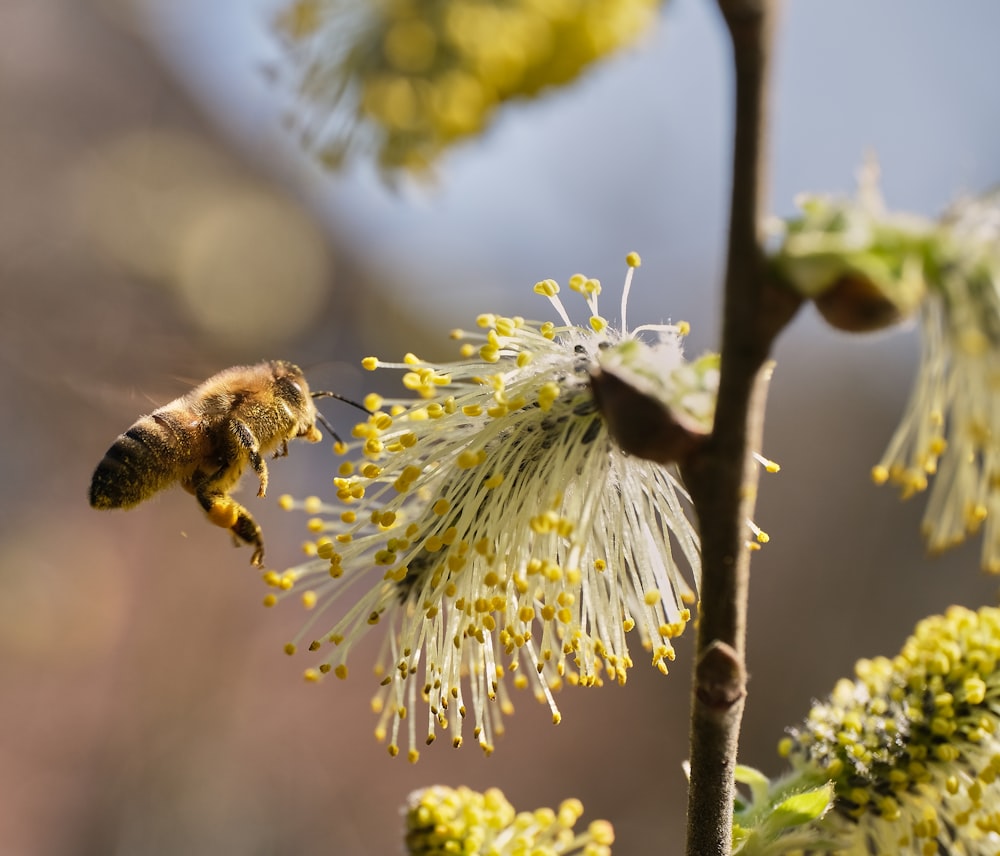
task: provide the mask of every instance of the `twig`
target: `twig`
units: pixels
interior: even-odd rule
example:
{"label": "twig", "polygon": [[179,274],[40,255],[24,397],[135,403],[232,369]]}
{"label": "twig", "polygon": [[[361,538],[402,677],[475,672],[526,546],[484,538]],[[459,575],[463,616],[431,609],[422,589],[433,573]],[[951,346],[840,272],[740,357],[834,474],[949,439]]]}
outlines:
{"label": "twig", "polygon": [[747,519],[753,518],[758,470],[748,454],[761,445],[764,400],[770,371],[769,354],[775,337],[799,307],[796,298],[786,297],[769,283],[763,245],[763,220],[766,181],[767,73],[773,23],[779,0],[717,0],[733,40],[736,87],[733,184],[726,279],[720,386],[713,431],[707,443],[683,468],[699,520],[702,543],[702,574],[691,727],[691,761],[687,839],[687,856],[723,856],[730,853],[735,761],[746,688],[745,635],[749,566]]}

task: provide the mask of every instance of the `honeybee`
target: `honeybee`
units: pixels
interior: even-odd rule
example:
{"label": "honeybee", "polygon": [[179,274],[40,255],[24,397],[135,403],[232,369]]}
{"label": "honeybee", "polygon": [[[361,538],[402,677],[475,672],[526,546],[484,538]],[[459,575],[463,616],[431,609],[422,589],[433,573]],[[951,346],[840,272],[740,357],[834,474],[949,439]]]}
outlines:
{"label": "honeybee", "polygon": [[263,456],[274,451],[274,457],[287,456],[289,440],[299,438],[315,443],[323,438],[316,424],[317,420],[339,441],[337,434],[315,406],[313,398],[334,397],[364,408],[332,392],[310,390],[300,368],[289,362],[276,360],[225,369],[170,403],[139,419],[115,441],[95,470],[90,487],[90,505],[96,509],[131,508],[177,482],[194,495],[212,523],[232,531],[236,544],[242,541],[254,547],[250,564],[262,566],[264,551],[261,529],[248,510],[229,496],[249,463],[259,479],[258,497],[265,496],[268,484],[268,469]]}

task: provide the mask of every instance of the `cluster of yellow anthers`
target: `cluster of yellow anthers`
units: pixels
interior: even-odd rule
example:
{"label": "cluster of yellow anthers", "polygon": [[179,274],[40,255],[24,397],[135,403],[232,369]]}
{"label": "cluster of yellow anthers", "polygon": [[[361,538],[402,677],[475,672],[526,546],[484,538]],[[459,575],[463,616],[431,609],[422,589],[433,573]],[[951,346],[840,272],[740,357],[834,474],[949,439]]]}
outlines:
{"label": "cluster of yellow anthers", "polygon": [[303,99],[300,111],[307,145],[334,166],[355,146],[375,149],[382,167],[424,169],[453,141],[482,131],[499,105],[514,97],[530,97],[546,86],[568,83],[592,62],[635,40],[653,22],[658,4],[650,0],[521,0],[513,4],[486,0],[294,0],[278,18],[278,28],[286,41],[289,61]]}
{"label": "cluster of yellow anthers", "polygon": [[963,201],[947,215],[939,239],[939,273],[921,311],[922,352],[921,363],[907,411],[881,462],[872,471],[876,483],[893,482],[906,497],[931,487],[922,526],[930,550],[937,552],[948,548],[983,530],[982,563],[987,570],[1000,574],[1000,397],[997,393],[1000,365],[1000,200],[994,196]]}
{"label": "cluster of yellow anthers", "polygon": [[449,854],[491,854],[495,856],[572,856],[610,856],[614,835],[611,823],[601,820],[591,822],[585,832],[575,832],[574,827],[584,812],[580,800],[566,799],[557,810],[544,808],[518,813],[499,789],[494,788],[482,793],[462,787],[456,789],[436,786],[411,794],[406,819],[406,852],[412,856],[445,856]]}
{"label": "cluster of yellow anthers", "polygon": [[820,821],[817,839],[837,843],[808,850],[858,856],[876,853],[924,856],[946,853],[967,856],[995,856],[1000,850],[1000,637],[1000,609],[985,607],[976,611],[954,606],[943,615],[922,620],[897,657],[859,661],[855,681],[841,680],[828,700],[815,705],[803,725],[791,730],[779,748],[799,772],[835,782],[835,808]]}
{"label": "cluster of yellow anthers", "polygon": [[884,455],[871,472],[875,483],[897,485],[904,499],[928,490],[929,498],[922,526],[929,549],[938,553],[983,530],[982,565],[1000,574],[1000,397],[996,394],[1000,375],[1000,192],[959,201],[938,222],[885,210],[877,185],[877,170],[870,166],[861,172],[858,199],[802,198],[802,215],[779,225],[781,243],[772,259],[788,284],[814,303],[832,325],[854,331],[880,329],[919,314],[922,350],[921,361],[907,410]]}
{"label": "cluster of yellow anthers", "polygon": [[[422,739],[431,742],[439,729],[450,729],[454,746],[462,742],[462,722],[471,709],[475,739],[489,753],[511,704],[504,679],[530,689],[560,719],[552,692],[565,684],[600,685],[605,675],[622,683],[632,662],[625,636],[635,628],[654,665],[664,674],[695,598],[673,554],[679,550],[697,580],[700,550],[687,513],[687,496],[672,469],[626,455],[611,439],[591,389],[590,374],[603,358],[626,346],[630,365],[656,366],[666,398],[697,413],[715,399],[692,387],[697,381],[714,389],[716,374],[703,366],[693,373],[680,352],[681,326],[661,325],[616,332],[598,313],[599,282],[576,274],[569,285],[586,300],[591,315],[586,326],[572,325],[551,279],[537,284],[534,290],[548,298],[563,324],[487,315],[478,318],[479,332],[453,334],[463,342],[460,361],[433,365],[411,355],[398,364],[366,359],[366,367],[402,370],[404,386],[416,396],[395,401],[369,396],[370,419],[358,425],[336,480],[336,501],[282,499],[283,506],[313,513],[311,559],[290,571],[266,573],[271,605],[294,588],[312,614],[288,653],[306,644],[321,660],[305,674],[312,681],[330,672],[346,678],[348,653],[374,624],[387,631],[377,669],[383,684],[375,700],[379,739],[388,737],[391,754],[399,752],[399,732],[405,723],[412,761],[417,759],[418,701],[428,707]],[[631,253],[625,294],[639,258]]]}

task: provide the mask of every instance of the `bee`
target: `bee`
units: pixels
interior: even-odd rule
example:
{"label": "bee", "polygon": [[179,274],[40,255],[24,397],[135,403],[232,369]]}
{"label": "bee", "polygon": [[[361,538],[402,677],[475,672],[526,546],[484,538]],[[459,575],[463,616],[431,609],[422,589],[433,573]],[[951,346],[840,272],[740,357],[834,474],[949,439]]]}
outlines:
{"label": "bee", "polygon": [[314,398],[335,397],[363,410],[362,406],[330,391],[310,391],[301,369],[288,361],[273,360],[224,370],[168,404],[137,420],[108,450],[94,472],[90,488],[90,505],[96,509],[131,508],[177,482],[194,495],[212,523],[232,531],[235,543],[245,542],[254,548],[250,564],[262,566],[264,551],[261,528],[247,509],[229,496],[249,463],[259,480],[258,497],[265,497],[269,476],[265,456],[273,451],[275,457],[288,455],[288,441],[299,437],[315,444],[323,438],[315,423],[319,421],[339,443],[340,438],[314,404]]}

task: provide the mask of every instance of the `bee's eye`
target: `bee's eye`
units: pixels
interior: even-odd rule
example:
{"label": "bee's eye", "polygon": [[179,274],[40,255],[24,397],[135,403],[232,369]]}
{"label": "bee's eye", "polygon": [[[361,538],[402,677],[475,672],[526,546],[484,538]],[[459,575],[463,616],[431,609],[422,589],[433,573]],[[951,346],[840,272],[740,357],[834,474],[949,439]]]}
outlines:
{"label": "bee's eye", "polygon": [[302,393],[302,389],[300,385],[297,381],[291,380],[290,379],[291,386],[293,386],[300,394]]}

